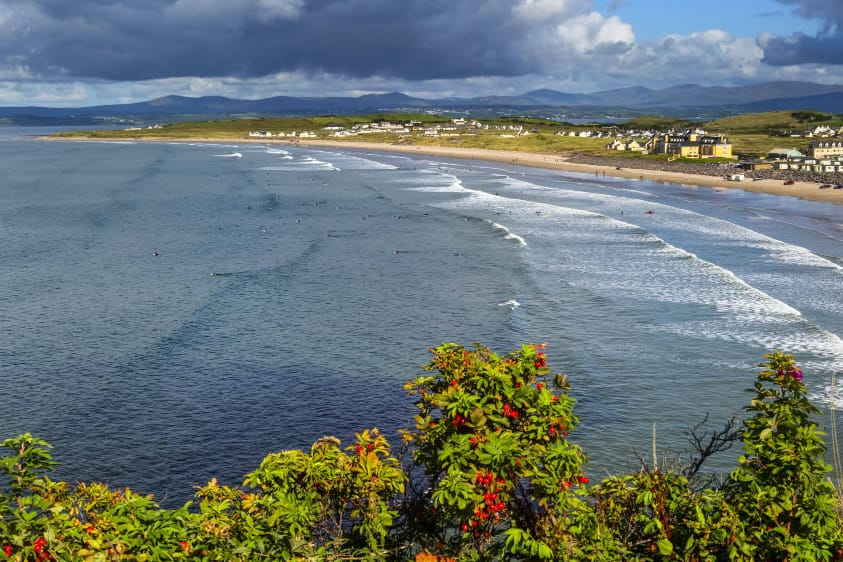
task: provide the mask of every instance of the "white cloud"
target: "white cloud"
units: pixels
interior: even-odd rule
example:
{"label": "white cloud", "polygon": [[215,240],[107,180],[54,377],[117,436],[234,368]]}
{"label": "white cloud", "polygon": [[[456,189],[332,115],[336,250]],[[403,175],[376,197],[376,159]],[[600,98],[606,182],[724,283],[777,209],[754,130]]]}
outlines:
{"label": "white cloud", "polygon": [[701,78],[710,83],[735,83],[748,72],[753,73],[759,70],[763,53],[752,38],[736,38],[725,32],[718,30],[711,30],[684,36],[670,36],[648,47],[647,52],[655,64],[651,64],[650,72],[658,73],[660,68],[675,74],[675,78],[683,76],[698,82]]}
{"label": "white cloud", "polygon": [[[59,0],[0,0],[0,91],[0,104],[47,103],[61,105],[88,105],[145,100],[169,94],[255,98],[274,96],[351,95],[399,90],[423,98],[522,93],[539,87],[579,93],[637,85],[661,87],[690,82],[727,85],[783,79],[843,83],[843,66],[831,64],[789,64],[784,58],[775,66],[768,61],[771,45],[798,48],[800,41],[762,34],[757,38],[735,36],[717,29],[638,42],[632,26],[610,11],[601,14],[593,0],[450,0],[447,5],[420,0],[408,3],[405,10],[383,0],[169,0],[76,0],[71,6]],[[831,0],[779,0],[807,6]]]}
{"label": "white cloud", "polygon": [[580,1],[574,0],[520,0],[518,4],[513,7],[512,11],[515,16],[527,22],[534,23],[541,23],[553,19],[563,18],[585,12],[590,11],[590,1],[587,5]]}
{"label": "white cloud", "polygon": [[90,102],[90,88],[82,82],[32,82],[17,80],[0,80],[0,99],[6,106],[23,106],[38,105],[52,107],[64,107],[86,105]]}
{"label": "white cloud", "polygon": [[598,51],[604,46],[621,44],[631,46],[635,39],[631,26],[622,22],[618,17],[614,16],[607,19],[597,12],[591,12],[568,19],[556,25],[554,30],[556,42],[559,47],[582,54]]}
{"label": "white cloud", "polygon": [[281,19],[296,19],[300,14],[304,4],[303,0],[256,0],[256,8],[259,19],[265,23],[271,23],[276,20]]}

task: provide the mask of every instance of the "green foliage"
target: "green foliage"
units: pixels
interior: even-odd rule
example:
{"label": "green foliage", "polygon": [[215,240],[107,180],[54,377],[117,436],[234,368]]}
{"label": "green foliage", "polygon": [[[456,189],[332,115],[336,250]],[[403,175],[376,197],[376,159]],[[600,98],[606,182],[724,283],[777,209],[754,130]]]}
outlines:
{"label": "green foliage", "polygon": [[[415,430],[406,432],[405,439],[414,445],[414,462],[424,468],[430,480],[429,494],[414,500],[437,513],[433,532],[416,538],[422,548],[438,548],[461,559],[497,557],[505,553],[549,559],[553,552],[570,551],[575,538],[570,515],[585,508],[581,489],[589,480],[583,473],[584,453],[566,439],[579,420],[572,412],[574,401],[567,393],[568,385],[564,375],[551,376],[542,346],[526,345],[519,351],[500,357],[481,345],[470,351],[452,343],[431,350],[434,357],[425,370],[434,374],[406,383],[405,388],[418,398]],[[497,539],[502,533],[507,537],[505,543]],[[426,511],[415,504],[415,511]]]}
{"label": "green foliage", "polygon": [[351,551],[366,556],[381,552],[396,513],[389,501],[403,490],[404,475],[396,459],[390,455],[389,442],[375,430],[358,434],[356,444],[342,451],[336,438],[325,437],[315,443],[308,454],[295,450],[272,454],[265,458],[258,470],[247,476],[245,484],[257,489],[258,493],[247,496],[243,501],[246,511],[255,523],[255,532],[264,539],[262,545],[274,552],[283,551],[301,555],[335,556],[342,552]]}
{"label": "green foliage", "polygon": [[704,490],[700,493],[694,492],[685,477],[675,471],[651,470],[644,466],[640,473],[610,477],[593,488],[592,495],[599,524],[605,537],[602,542],[604,549],[610,547],[618,560],[641,559],[719,560],[732,539],[737,523],[736,518],[725,503],[721,492],[714,490]]}
{"label": "green foliage", "polygon": [[742,523],[743,533],[734,548],[756,560],[827,560],[843,545],[836,492],[826,474],[832,470],[824,461],[826,448],[816,424],[810,417],[820,412],[808,400],[801,370],[790,355],[776,351],[768,356],[754,385],[755,395],[747,409],[753,416],[746,420],[743,434],[744,452],[727,488],[731,502]]}
{"label": "green foliage", "polygon": [[833,118],[832,114],[816,111],[804,110],[802,111],[796,111],[791,113],[792,117],[802,123],[827,122]]}
{"label": "green foliage", "polygon": [[565,375],[552,375],[542,346],[527,345],[502,357],[477,344],[470,350],[452,343],[434,349],[424,374],[404,386],[418,400],[415,427],[401,431],[404,449],[412,455],[403,468],[386,439],[376,429],[359,432],[354,443],[344,448],[335,437],[323,437],[307,452],[294,450],[271,453],[245,480],[242,488],[225,486],[214,480],[196,490],[195,500],[177,509],[161,509],[151,497],[97,483],[70,485],[47,477],[55,465],[46,442],[27,434],[0,442],[0,561],[111,561],[404,560],[431,561],[494,560],[547,561],[553,560],[820,561],[843,559],[843,536],[836,492],[828,479],[824,444],[813,418],[819,411],[808,401],[801,371],[791,356],[777,351],[767,356],[755,383],[742,434],[744,453],[724,488],[706,488],[688,483],[708,450],[720,450],[734,432],[731,423],[703,446],[692,470],[642,466],[638,472],[612,476],[592,486],[584,473],[585,454],[567,438],[578,424]]}

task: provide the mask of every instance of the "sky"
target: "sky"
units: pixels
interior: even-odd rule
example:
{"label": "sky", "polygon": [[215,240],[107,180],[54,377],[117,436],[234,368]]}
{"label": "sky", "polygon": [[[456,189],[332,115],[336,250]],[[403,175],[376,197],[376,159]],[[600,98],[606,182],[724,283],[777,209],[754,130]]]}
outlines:
{"label": "sky", "polygon": [[843,0],[561,0],[0,0],[0,106],[75,107],[144,101],[172,94],[196,97],[210,95],[249,99],[277,96],[351,96],[398,91],[420,98],[463,97],[519,94],[543,87],[576,94],[633,86],[660,88],[681,84],[732,86],[778,80],[794,80],[843,85]]}

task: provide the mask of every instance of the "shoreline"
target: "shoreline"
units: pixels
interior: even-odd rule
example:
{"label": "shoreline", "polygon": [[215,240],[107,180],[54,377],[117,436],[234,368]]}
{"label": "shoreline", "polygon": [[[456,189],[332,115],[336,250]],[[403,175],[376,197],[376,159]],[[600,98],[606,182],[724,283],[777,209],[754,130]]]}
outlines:
{"label": "shoreline", "polygon": [[319,140],[300,139],[294,143],[289,140],[220,138],[149,138],[126,137],[109,139],[37,137],[42,140],[108,142],[126,142],[231,143],[337,148],[378,151],[493,162],[581,173],[598,176],[602,175],[683,185],[710,187],[716,190],[734,189],[777,196],[790,197],[811,201],[843,205],[843,189],[819,189],[819,184],[797,180],[791,185],[785,185],[784,181],[776,179],[746,179],[740,182],[728,180],[719,176],[642,168],[634,168],[635,160],[624,161],[629,167],[617,167],[613,163],[605,165],[572,161],[567,154],[555,155],[538,153],[472,148],[419,145],[405,145],[376,142]]}
{"label": "shoreline", "polygon": [[629,162],[630,166],[618,168],[610,164],[605,165],[570,161],[567,155],[553,155],[537,153],[468,148],[407,145],[393,145],[382,143],[346,141],[302,140],[300,146],[365,149],[376,151],[385,151],[512,164],[593,175],[601,175],[693,186],[711,187],[717,190],[726,189],[735,189],[764,194],[797,198],[805,200],[843,205],[843,189],[819,189],[819,184],[797,180],[793,185],[784,185],[784,181],[769,179],[731,181],[719,176],[637,168],[633,167],[634,161]]}

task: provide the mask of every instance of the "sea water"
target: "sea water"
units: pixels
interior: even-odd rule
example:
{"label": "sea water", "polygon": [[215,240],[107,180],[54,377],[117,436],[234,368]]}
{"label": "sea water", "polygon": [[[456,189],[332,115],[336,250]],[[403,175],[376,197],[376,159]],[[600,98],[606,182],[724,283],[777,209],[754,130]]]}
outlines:
{"label": "sea water", "polygon": [[[335,435],[348,444],[356,432],[376,426],[397,444],[397,428],[412,427],[413,404],[400,385],[421,374],[430,348],[443,342],[480,343],[504,354],[526,343],[546,343],[551,368],[568,374],[581,423],[570,437],[585,448],[594,477],[636,467],[636,456],[651,450],[654,423],[659,453],[672,460],[685,454],[687,429],[708,415],[713,429],[743,410],[762,355],[778,347],[798,356],[813,401],[828,408],[832,375],[843,370],[843,216],[839,206],[745,192],[603,177],[467,160],[282,145],[31,141],[26,130],[8,129],[0,138],[0,426],[4,437],[28,431],[51,442],[60,465],[54,477],[72,481],[102,481],[152,494],[165,505],[178,505],[212,477],[236,486],[271,451],[307,447],[322,435]],[[710,468],[728,471],[739,451],[735,449]]]}

